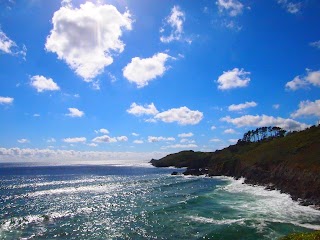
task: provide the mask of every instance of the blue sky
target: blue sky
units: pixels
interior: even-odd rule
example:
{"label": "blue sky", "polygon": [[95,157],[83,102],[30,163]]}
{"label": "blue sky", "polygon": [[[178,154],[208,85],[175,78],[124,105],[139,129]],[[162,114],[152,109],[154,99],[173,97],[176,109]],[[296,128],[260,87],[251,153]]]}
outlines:
{"label": "blue sky", "polygon": [[49,1],[37,0],[27,1],[9,0],[0,2],[0,132],[0,161],[39,160],[55,159],[71,161],[77,159],[90,160],[147,159],[186,149],[213,151],[235,143],[247,131],[256,127],[276,125],[289,130],[301,130],[318,122],[320,117],[320,3],[316,0],[267,0],[263,1],[241,0],[168,1],[120,0],[81,1],[77,0]]}

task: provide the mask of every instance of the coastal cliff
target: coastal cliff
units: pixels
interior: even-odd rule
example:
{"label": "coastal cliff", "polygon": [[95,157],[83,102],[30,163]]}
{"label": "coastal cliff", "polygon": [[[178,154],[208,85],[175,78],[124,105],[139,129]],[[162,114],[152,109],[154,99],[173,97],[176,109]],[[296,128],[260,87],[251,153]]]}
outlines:
{"label": "coastal cliff", "polygon": [[171,166],[178,167],[187,167],[185,175],[204,175],[212,176],[223,175],[237,178],[244,177],[247,184],[263,185],[270,189],[277,189],[285,193],[290,194],[293,199],[297,200],[306,205],[314,205],[319,208],[320,206],[320,126],[314,126],[304,131],[289,133],[285,136],[265,140],[256,142],[246,142],[240,141],[235,145],[213,152],[204,152],[184,151],[170,155],[158,160],[151,160],[152,165],[158,167],[167,167]]}

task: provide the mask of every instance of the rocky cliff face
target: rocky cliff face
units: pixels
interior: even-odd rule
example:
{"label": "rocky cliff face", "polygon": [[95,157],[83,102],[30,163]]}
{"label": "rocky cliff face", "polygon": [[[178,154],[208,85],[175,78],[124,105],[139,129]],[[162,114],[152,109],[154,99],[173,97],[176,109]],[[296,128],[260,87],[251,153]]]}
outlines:
{"label": "rocky cliff face", "polygon": [[169,155],[159,160],[152,160],[151,162],[154,166],[159,167],[173,166],[178,167],[188,167],[184,174],[195,175],[205,174],[209,176],[222,175],[236,177],[244,177],[249,184],[263,185],[270,189],[278,189],[291,195],[293,199],[300,201],[303,204],[320,206],[320,127],[314,127],[304,131],[290,134],[283,138],[257,143],[240,143],[218,151],[209,153],[186,151]]}

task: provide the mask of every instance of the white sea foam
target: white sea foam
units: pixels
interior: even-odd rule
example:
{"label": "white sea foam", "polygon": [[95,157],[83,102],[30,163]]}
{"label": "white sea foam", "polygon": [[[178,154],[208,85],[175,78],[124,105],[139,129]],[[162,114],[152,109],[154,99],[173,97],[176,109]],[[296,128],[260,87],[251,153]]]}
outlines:
{"label": "white sea foam", "polygon": [[84,214],[89,214],[93,211],[92,210],[91,208],[80,208],[75,211],[56,212],[52,212],[47,214],[39,215],[30,215],[19,217],[14,217],[1,223],[0,227],[0,231],[8,231],[12,229],[22,228],[30,224],[36,224],[49,221],[54,221],[58,219],[69,217],[73,217],[77,215]]}
{"label": "white sea foam", "polygon": [[[214,193],[222,195],[228,193],[229,197],[221,198],[220,203],[233,209],[246,218],[255,219],[259,221],[262,219],[265,221],[270,222],[287,223],[310,229],[319,230],[320,228],[319,223],[320,215],[320,211],[312,208],[313,207],[299,205],[299,203],[295,201],[287,194],[281,193],[277,190],[267,190],[262,186],[253,186],[244,183],[244,178],[237,180],[227,177],[219,178],[228,181],[228,185],[220,186]],[[311,223],[315,221],[315,225]]]}
{"label": "white sea foam", "polygon": [[220,219],[222,220],[216,219],[203,217],[197,216],[188,216],[187,218],[191,219],[192,221],[204,223],[208,223],[218,225],[228,225],[237,223],[238,224],[244,224],[244,221],[247,220],[243,218],[239,219]]}
{"label": "white sea foam", "polygon": [[65,181],[58,181],[42,182],[28,183],[17,185],[10,185],[5,188],[10,189],[28,188],[34,188],[48,186],[65,185],[69,185],[83,183],[89,183],[98,182],[102,180],[104,181],[107,179],[103,178],[105,179],[84,179]]}
{"label": "white sea foam", "polygon": [[113,183],[114,184],[102,185],[92,185],[77,187],[69,187],[53,189],[48,190],[36,191],[28,194],[27,196],[30,197],[36,197],[46,195],[68,194],[74,194],[86,192],[104,193],[109,192],[118,188],[120,187],[118,185]]}

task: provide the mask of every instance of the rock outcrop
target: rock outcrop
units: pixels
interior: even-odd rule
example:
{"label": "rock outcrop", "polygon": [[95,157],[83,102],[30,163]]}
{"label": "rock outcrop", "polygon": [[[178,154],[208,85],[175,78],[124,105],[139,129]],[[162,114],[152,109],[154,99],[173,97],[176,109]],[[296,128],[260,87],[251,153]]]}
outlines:
{"label": "rock outcrop", "polygon": [[171,154],[159,160],[152,160],[151,164],[157,167],[166,167],[170,166],[179,167],[188,167],[184,174],[189,175],[202,175],[215,176],[220,175],[231,176],[237,178],[244,177],[247,184],[262,185],[269,189],[278,189],[285,193],[290,194],[294,200],[298,200],[302,204],[320,206],[320,127],[314,127],[303,131],[291,133],[284,137],[260,142],[246,143],[240,142],[224,149],[213,152],[205,152],[183,151],[175,154]]}

